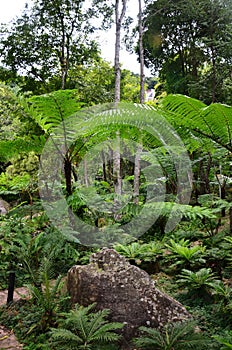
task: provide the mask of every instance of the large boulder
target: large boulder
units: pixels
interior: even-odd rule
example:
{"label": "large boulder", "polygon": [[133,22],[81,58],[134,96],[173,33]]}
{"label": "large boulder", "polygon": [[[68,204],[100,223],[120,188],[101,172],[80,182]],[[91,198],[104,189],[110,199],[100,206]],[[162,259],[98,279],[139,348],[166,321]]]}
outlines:
{"label": "large boulder", "polygon": [[113,249],[103,248],[100,252],[93,254],[89,264],[84,266],[74,266],[69,270],[67,280],[67,286],[71,299],[72,303],[77,303],[86,306],[92,303],[96,302],[98,309],[110,309],[111,321],[123,322],[125,325],[122,330],[124,341],[129,341],[138,334],[138,327],[142,326],[150,326],[162,329],[164,325],[170,322],[179,321],[190,318],[190,314],[186,310],[181,304],[155,287],[154,282],[146,272],[135,266],[129,264],[125,258],[120,255]]}

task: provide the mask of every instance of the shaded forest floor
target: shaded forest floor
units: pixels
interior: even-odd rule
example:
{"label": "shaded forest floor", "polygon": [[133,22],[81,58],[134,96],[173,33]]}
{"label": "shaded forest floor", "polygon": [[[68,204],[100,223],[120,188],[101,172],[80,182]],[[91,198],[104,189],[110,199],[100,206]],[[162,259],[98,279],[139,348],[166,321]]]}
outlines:
{"label": "shaded forest floor", "polygon": [[[17,340],[13,332],[13,331],[7,329],[3,326],[0,325],[0,350],[6,349],[10,350],[14,350],[23,349],[23,347]],[[14,301],[20,300],[21,298],[25,298],[28,294],[28,292],[26,288],[23,287],[15,289],[14,296]],[[7,290],[2,290],[4,291],[0,291],[0,306],[5,305],[6,305],[7,299]]]}

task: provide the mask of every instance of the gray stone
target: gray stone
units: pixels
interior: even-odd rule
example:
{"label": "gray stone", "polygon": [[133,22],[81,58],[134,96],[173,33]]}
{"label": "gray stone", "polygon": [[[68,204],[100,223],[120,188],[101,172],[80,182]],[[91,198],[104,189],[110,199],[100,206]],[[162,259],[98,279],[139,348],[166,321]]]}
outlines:
{"label": "gray stone", "polygon": [[84,266],[74,266],[69,270],[67,280],[67,288],[70,295],[72,303],[77,303],[86,306],[96,301],[98,309],[110,309],[110,321],[123,322],[125,325],[121,331],[125,341],[129,341],[138,334],[138,327],[143,326],[149,326],[161,329],[169,322],[180,321],[192,317],[181,304],[166,294],[158,290],[155,286],[154,282],[146,272],[135,266],[129,264],[125,258],[120,255],[113,249],[103,248],[100,252],[93,254],[89,264]]}
{"label": "gray stone", "polygon": [[6,215],[8,212],[10,208],[9,202],[8,204],[5,200],[4,200],[0,198],[0,215]]}

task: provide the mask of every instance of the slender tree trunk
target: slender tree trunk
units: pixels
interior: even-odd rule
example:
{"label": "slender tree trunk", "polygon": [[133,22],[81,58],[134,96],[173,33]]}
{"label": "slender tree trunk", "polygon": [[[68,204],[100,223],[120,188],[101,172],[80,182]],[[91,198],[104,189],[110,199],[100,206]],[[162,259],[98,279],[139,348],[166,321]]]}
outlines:
{"label": "slender tree trunk", "polygon": [[126,12],[126,6],[127,0],[122,0],[122,7],[121,12],[120,14],[119,8],[119,4],[120,0],[116,0],[115,3],[115,14],[116,30],[115,51],[114,69],[115,71],[115,103],[117,104],[120,100],[120,82],[121,78],[120,61],[120,52],[121,32],[122,22]]}
{"label": "slender tree trunk", "polygon": [[107,176],[106,165],[106,161],[104,151],[101,152],[102,161],[102,165],[103,177],[103,181],[107,182],[105,181],[107,181]]}
{"label": "slender tree trunk", "polygon": [[66,86],[67,77],[68,71],[67,66],[67,62],[65,59],[62,65],[61,72],[62,76],[61,78],[62,82],[61,87],[62,90],[65,90]]}
{"label": "slender tree trunk", "polygon": [[110,159],[108,160],[107,161],[107,175],[110,183],[112,181],[113,171],[113,151],[110,147],[109,151],[110,155]]}
{"label": "slender tree trunk", "polygon": [[[215,175],[218,182],[219,188],[219,195],[220,199],[225,199],[226,192],[225,191],[226,182],[223,177],[221,171],[221,166],[219,167],[220,171],[220,175],[216,174]],[[218,233],[219,227],[221,226],[222,218],[223,216],[224,218],[226,213],[225,208],[222,208],[221,213],[221,217],[219,217],[216,229],[216,233]]]}
{"label": "slender tree trunk", "polygon": [[89,185],[88,174],[88,170],[87,161],[84,157],[83,165],[84,163],[84,182],[86,187],[90,186]]}
{"label": "slender tree trunk", "polygon": [[210,153],[208,153],[208,161],[206,170],[205,179],[205,184],[207,193],[210,193],[210,174],[212,162],[212,157]]}
{"label": "slender tree trunk", "polygon": [[113,159],[114,185],[116,195],[121,195],[122,193],[122,183],[121,170],[121,166],[120,147],[120,134],[118,130],[116,133],[116,146],[114,150]]}
{"label": "slender tree trunk", "polygon": [[72,174],[72,167],[70,159],[66,156],[64,160],[64,169],[66,185],[66,189],[67,195],[71,195],[72,193],[72,180],[71,182]]}
{"label": "slender tree trunk", "polygon": [[[120,86],[121,80],[120,59],[120,54],[121,32],[122,22],[126,12],[126,8],[127,0],[122,0],[122,7],[120,12],[119,6],[120,0],[115,0],[115,19],[116,27],[115,50],[115,59],[114,63],[115,77],[115,97],[114,101],[116,106],[120,100]],[[116,221],[119,217],[117,213],[117,209],[120,204],[118,198],[122,193],[122,185],[121,170],[120,147],[120,135],[119,130],[116,134],[116,147],[113,154],[113,165],[114,183],[115,197],[114,201],[115,211],[114,217]]]}
{"label": "slender tree trunk", "polygon": [[9,303],[13,302],[14,291],[15,281],[15,272],[11,271],[9,274],[8,291],[7,300],[7,304],[11,304]]}
{"label": "slender tree trunk", "polygon": [[144,57],[143,38],[143,31],[142,12],[142,7],[141,0],[139,0],[139,49],[140,67],[140,103],[144,103],[145,99],[145,82],[144,63]]}
{"label": "slender tree trunk", "polygon": [[65,50],[65,33],[64,20],[63,15],[60,14],[61,18],[60,16],[62,31],[62,39],[61,52],[60,57],[61,75],[61,89],[64,90],[65,88],[66,80],[67,70],[66,65]]}
{"label": "slender tree trunk", "polygon": [[230,235],[232,235],[232,205],[229,210],[230,225]]}
{"label": "slender tree trunk", "polygon": [[120,208],[120,203],[121,205],[120,197],[122,194],[122,186],[121,167],[120,147],[120,134],[118,130],[116,133],[116,143],[115,148],[113,154],[113,169],[114,187],[114,191],[115,195],[114,202],[114,217],[115,221],[120,219],[120,214],[119,216],[118,211]]}
{"label": "slender tree trunk", "polygon": [[[212,84],[211,82],[212,88],[212,103],[215,103],[216,101],[216,89],[217,85],[216,78],[216,54],[214,46],[212,45],[210,49],[211,49],[211,53],[212,57],[211,56],[212,66]],[[213,38],[210,39],[213,40]]]}
{"label": "slender tree trunk", "polygon": [[208,160],[206,168],[206,170],[203,165],[204,165],[203,161],[200,161],[199,165],[200,171],[200,195],[208,193],[210,193],[210,182],[209,178],[212,162],[212,158],[210,152],[208,155]]}
{"label": "slender tree trunk", "polygon": [[[143,33],[142,12],[142,5],[141,0],[139,0],[139,47],[140,69],[140,103],[144,103],[145,101],[145,83],[144,64],[144,58],[143,37]],[[140,175],[140,163],[141,159],[142,145],[140,144],[137,149],[135,156],[134,177],[134,203],[137,204],[139,203],[139,197]]]}
{"label": "slender tree trunk", "polygon": [[[219,190],[219,195],[220,199],[224,200],[226,197],[226,181],[223,177],[221,169],[221,165],[220,168],[220,172],[219,177],[216,173],[217,182],[218,180]],[[225,217],[226,213],[226,212],[225,208],[222,208],[221,213],[221,217]]]}
{"label": "slender tree trunk", "polygon": [[139,195],[140,177],[140,165],[142,149],[142,145],[140,144],[137,149],[137,151],[135,155],[135,159],[134,174],[134,203],[137,204],[139,203]]}

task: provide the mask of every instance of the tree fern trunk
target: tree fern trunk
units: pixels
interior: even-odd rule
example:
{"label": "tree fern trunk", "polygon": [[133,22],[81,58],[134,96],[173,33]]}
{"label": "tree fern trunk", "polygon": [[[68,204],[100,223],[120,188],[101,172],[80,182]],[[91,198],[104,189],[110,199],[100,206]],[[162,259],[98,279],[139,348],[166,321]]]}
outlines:
{"label": "tree fern trunk", "polygon": [[70,159],[67,157],[65,157],[64,162],[64,171],[65,175],[66,189],[67,195],[71,195],[72,193],[72,183],[71,179],[72,171],[72,167]]}

